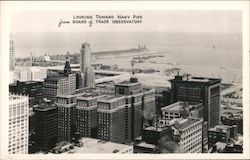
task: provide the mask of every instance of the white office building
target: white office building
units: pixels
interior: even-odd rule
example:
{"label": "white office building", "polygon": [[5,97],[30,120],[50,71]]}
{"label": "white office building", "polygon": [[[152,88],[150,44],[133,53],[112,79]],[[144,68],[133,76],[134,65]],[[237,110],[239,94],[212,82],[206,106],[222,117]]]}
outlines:
{"label": "white office building", "polygon": [[44,78],[48,77],[47,76],[47,69],[45,67],[41,67],[35,66],[29,67],[17,66],[15,72],[15,80],[17,80],[22,82],[29,81],[44,81]]}
{"label": "white office building", "polygon": [[28,154],[28,150],[29,126],[29,111],[28,113],[29,107],[29,100],[28,96],[10,94],[9,97],[9,137],[8,135],[9,140],[8,153],[11,154],[17,154],[15,153],[22,154]]}
{"label": "white office building", "polygon": [[202,133],[203,119],[195,118],[185,118],[187,119],[182,118],[178,118],[173,120],[175,121],[174,124],[172,126],[172,131],[173,129],[174,136],[178,137],[179,142],[178,143],[182,153],[202,153]]}

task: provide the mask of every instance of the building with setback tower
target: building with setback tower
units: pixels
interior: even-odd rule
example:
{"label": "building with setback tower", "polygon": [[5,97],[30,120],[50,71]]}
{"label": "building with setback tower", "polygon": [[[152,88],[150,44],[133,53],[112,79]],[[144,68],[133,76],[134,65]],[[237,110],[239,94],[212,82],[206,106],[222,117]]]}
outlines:
{"label": "building with setback tower", "polygon": [[143,126],[143,122],[145,122],[152,119],[155,113],[155,91],[154,89],[150,89],[144,88],[142,87],[140,82],[138,82],[137,78],[133,77],[129,81],[125,81],[121,83],[115,85],[115,93],[119,95],[122,95],[126,97],[125,114],[125,135],[126,139],[133,142],[134,141],[136,137],[138,137],[142,135]]}
{"label": "building with setback tower", "polygon": [[80,69],[82,81],[81,87],[94,87],[95,85],[95,81],[94,83],[95,78],[93,68],[91,66],[91,54],[90,45],[87,43],[83,43],[80,52]]}
{"label": "building with setback tower", "polygon": [[208,78],[198,77],[190,77],[190,75],[180,75],[178,74],[174,79],[170,80],[171,84],[171,103],[173,103],[178,101],[182,101],[190,103],[202,103],[204,107],[203,110],[204,121],[207,121],[208,128],[214,127],[215,126],[219,124],[220,98],[220,89],[221,79]]}
{"label": "building with setback tower", "polygon": [[44,84],[43,93],[44,97],[50,100],[55,101],[56,101],[56,97],[59,95],[62,95],[67,94],[67,93],[76,89],[76,75],[75,73],[71,73],[71,69],[68,57],[67,56],[67,60],[66,60],[64,69],[63,74],[59,74],[55,76],[52,76],[48,77],[44,80]]}

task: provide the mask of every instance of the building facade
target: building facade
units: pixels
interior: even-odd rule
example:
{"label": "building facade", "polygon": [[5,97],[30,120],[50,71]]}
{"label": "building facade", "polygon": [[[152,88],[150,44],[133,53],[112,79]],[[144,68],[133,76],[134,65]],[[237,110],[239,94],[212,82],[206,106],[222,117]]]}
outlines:
{"label": "building facade", "polygon": [[43,96],[42,93],[43,84],[42,82],[34,81],[21,82],[17,81],[16,83],[12,84],[9,85],[9,92],[19,94],[24,94],[29,96],[29,106],[32,107],[37,104],[41,103],[42,101]]}
{"label": "building facade", "polygon": [[80,132],[80,133],[82,137],[86,137],[97,138],[98,126],[98,121],[97,104],[97,100],[102,96],[95,94],[97,95],[93,95],[89,94],[91,95],[84,95],[76,98],[77,100],[76,112],[77,126],[77,131]]}
{"label": "building facade", "polygon": [[8,153],[11,154],[16,154],[14,153],[23,154],[28,154],[28,149],[29,129],[29,100],[28,96],[24,96],[20,95],[10,94],[9,97],[9,140]]}
{"label": "building facade", "polygon": [[73,141],[74,135],[77,130],[76,125],[76,116],[75,118],[76,112],[76,97],[72,96],[63,96],[63,95],[57,97],[57,101],[56,104],[58,112],[58,126],[57,130],[58,136],[57,141],[60,142],[64,141],[71,142]]}
{"label": "building facade", "polygon": [[33,66],[31,67],[17,66],[15,72],[13,73],[15,74],[14,77],[15,82],[17,80],[22,82],[29,81],[44,81],[44,80],[47,76],[47,69],[44,67]]}
{"label": "building facade", "polygon": [[238,129],[238,132],[241,134],[243,134],[243,113],[235,113],[237,114],[229,113],[225,113],[221,115],[221,120],[222,124],[231,126],[236,125],[237,125]]}
{"label": "building facade", "polygon": [[43,85],[44,86],[43,91],[44,98],[46,98],[53,101],[57,101],[56,100],[57,95],[67,94],[65,93],[69,92],[69,88],[68,77],[66,76],[56,76],[54,77],[47,77],[44,82]]}
{"label": "building facade", "polygon": [[143,88],[136,78],[131,78],[130,81],[125,81],[121,83],[116,84],[115,87],[115,93],[119,95],[122,95],[126,97],[125,114],[125,119],[126,139],[129,141],[134,141],[136,137],[138,137],[142,135],[143,126],[143,122],[146,121],[150,120],[154,117],[155,111],[155,90],[153,89],[147,89]]}
{"label": "building facade", "polygon": [[177,118],[172,126],[173,132],[173,136],[177,138],[176,139],[179,145],[181,154],[182,153],[202,153],[202,131],[203,121],[202,119],[190,118],[185,118],[187,119],[181,118]]}
{"label": "building facade", "polygon": [[110,95],[112,96],[107,96],[102,98],[98,100],[98,127],[98,138],[107,141],[109,141],[117,143],[124,143],[125,141],[125,109],[126,101],[124,96],[118,96]]}
{"label": "building facade", "polygon": [[198,77],[189,77],[189,75],[177,75],[174,79],[170,80],[171,84],[171,99],[172,103],[179,101],[182,101],[190,103],[202,103],[204,106],[203,112],[204,120],[208,122],[208,128],[213,127],[219,124],[220,100],[220,87],[221,79],[217,79]]}
{"label": "building facade", "polygon": [[230,142],[230,138],[235,138],[237,137],[237,133],[238,133],[237,127],[236,125],[232,126],[222,125],[218,125],[214,127],[209,129],[208,132],[208,144],[209,148],[211,147],[218,142],[228,143]]}
{"label": "building facade", "polygon": [[188,117],[199,118],[203,118],[203,107],[202,103],[189,104],[189,103],[181,101],[178,101],[178,102],[171,104],[162,108],[161,107],[163,119],[171,119],[183,117],[183,118]]}
{"label": "building facade", "polygon": [[38,107],[34,109],[35,115],[35,126],[34,145],[34,150],[41,151],[48,151],[53,148],[54,148],[56,143],[57,143],[57,108],[54,104],[50,103],[51,104],[40,104],[39,107]]}
{"label": "building facade", "polygon": [[[93,93],[92,92],[93,89],[83,88],[81,89],[72,91],[64,95],[58,95],[57,98],[56,104],[58,111],[58,137],[57,141],[60,142],[65,141],[70,142],[74,141],[75,133],[79,131],[82,136],[87,135],[89,135],[89,133],[86,129],[90,127],[89,123],[95,123],[96,119],[92,122],[89,121],[91,120],[84,117],[80,117],[83,115],[85,116],[87,112],[85,112],[86,109],[89,111],[88,109],[93,109],[94,103],[93,106],[89,104],[90,108],[85,108],[81,101],[81,97],[90,97],[92,96],[87,96],[88,93],[92,93],[93,95],[97,95]],[[89,117],[89,118],[93,118],[92,116],[94,112],[94,110]],[[79,100],[76,99],[79,98]],[[89,136],[92,137],[92,135]],[[91,128],[93,127],[92,125]]]}
{"label": "building facade", "polygon": [[55,101],[56,101],[56,97],[59,95],[63,95],[67,94],[72,91],[76,89],[76,75],[75,73],[71,73],[71,68],[68,59],[67,59],[65,63],[63,74],[61,74],[54,76],[47,77],[44,81],[44,87],[43,91],[44,97],[50,100]]}
{"label": "building facade", "polygon": [[15,69],[15,44],[13,38],[12,40],[12,35],[10,35],[9,46],[9,71],[14,71]]}
{"label": "building facade", "polygon": [[80,50],[80,72],[81,72],[83,77],[82,78],[83,82],[81,87],[94,87],[95,85],[95,75],[92,67],[91,66],[91,54],[90,45],[87,43],[83,43]]}

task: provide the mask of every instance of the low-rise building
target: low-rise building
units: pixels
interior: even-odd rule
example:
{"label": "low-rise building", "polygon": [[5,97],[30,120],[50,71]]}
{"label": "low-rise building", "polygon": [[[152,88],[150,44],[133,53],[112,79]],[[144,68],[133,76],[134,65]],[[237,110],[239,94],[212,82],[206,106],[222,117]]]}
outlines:
{"label": "low-rise building", "polygon": [[173,125],[172,126],[174,138],[175,136],[180,148],[180,149],[182,153],[202,153],[202,133],[203,123],[203,119],[197,118],[185,118],[187,119],[181,118],[177,118],[179,119],[175,119],[175,121]]}
{"label": "low-rise building", "polygon": [[9,85],[9,92],[19,94],[24,94],[29,96],[29,103],[30,107],[34,107],[32,106],[38,104],[42,102],[43,95],[42,94],[43,83],[38,81],[30,81],[22,82],[16,81],[18,82]]}
{"label": "low-rise building", "polygon": [[132,154],[133,152],[133,147],[132,145],[128,145],[110,142],[105,141],[98,139],[84,137],[80,139],[80,144],[82,145],[75,145],[68,143],[62,146],[57,146],[57,147],[53,149],[51,153],[56,153],[69,154],[67,153],[75,154],[94,153],[98,153],[102,154],[106,153],[115,154]]}
{"label": "low-rise building", "polygon": [[136,143],[134,146],[134,152],[137,153],[173,153],[173,151],[174,149],[167,145],[170,143],[174,142],[174,139],[173,139],[171,127],[167,126],[159,126],[157,122],[155,126],[151,126],[144,128],[142,138],[142,140],[137,142]]}
{"label": "low-rise building", "polygon": [[237,125],[238,129],[238,132],[241,134],[243,134],[243,113],[241,112],[237,113],[233,113],[227,112],[221,115],[221,120],[222,124],[231,126],[233,125]]}
{"label": "low-rise building", "polygon": [[15,80],[22,81],[20,82],[29,81],[44,81],[44,78],[48,77],[47,76],[47,69],[45,67],[35,66],[30,67],[22,66],[16,66],[16,68],[14,74]]}
{"label": "low-rise building", "polygon": [[222,125],[218,125],[212,128],[208,129],[208,144],[209,148],[216,144],[217,142],[230,143],[231,139],[230,141],[231,138],[234,139],[237,137],[237,127],[236,125],[232,126]]}
{"label": "low-rise building", "polygon": [[186,102],[180,101],[177,102],[172,104],[171,104],[162,108],[161,107],[162,114],[164,119],[171,119],[169,120],[176,118],[185,117],[183,118],[188,117],[199,118],[203,118],[203,107],[202,103],[198,103],[190,104]]}

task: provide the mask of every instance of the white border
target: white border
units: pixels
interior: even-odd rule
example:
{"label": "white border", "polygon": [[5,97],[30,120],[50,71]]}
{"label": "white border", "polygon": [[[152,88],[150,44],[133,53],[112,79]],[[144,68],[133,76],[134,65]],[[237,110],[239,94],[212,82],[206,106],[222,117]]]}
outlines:
{"label": "white border", "polygon": [[[185,159],[246,159],[250,158],[249,151],[249,97],[249,23],[249,1],[204,1],[200,2],[196,1],[179,1],[175,2],[171,1],[128,1],[118,1],[120,2],[110,1],[105,2],[103,1],[90,2],[68,1],[55,2],[43,1],[36,2],[24,1],[21,2],[15,1],[16,2],[0,1],[1,10],[1,47],[0,64],[1,70],[0,75],[1,81],[0,85],[1,93],[0,99],[1,117],[1,159]],[[8,149],[8,134],[6,131],[8,128],[7,124],[8,120],[8,70],[9,62],[8,58],[9,48],[8,44],[9,30],[9,19],[8,19],[10,12],[17,10],[153,10],[178,10],[224,10],[222,9],[242,10],[243,16],[243,90],[243,97],[244,111],[243,115],[244,121],[244,154],[161,154],[157,155],[141,154],[126,155],[108,154],[86,154],[52,155],[10,155],[6,154]]]}

